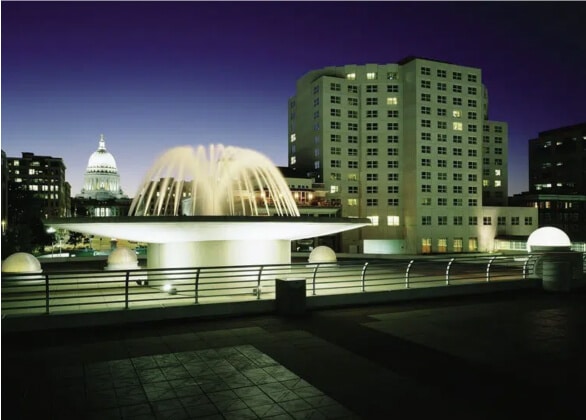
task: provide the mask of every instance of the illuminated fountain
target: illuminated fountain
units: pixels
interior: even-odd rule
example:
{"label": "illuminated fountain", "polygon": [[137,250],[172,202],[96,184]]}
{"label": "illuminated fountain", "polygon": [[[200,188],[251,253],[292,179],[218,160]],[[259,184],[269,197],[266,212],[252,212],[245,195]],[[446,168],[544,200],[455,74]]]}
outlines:
{"label": "illuminated fountain", "polygon": [[172,148],[158,158],[146,175],[131,205],[129,216],[122,217],[50,219],[45,223],[50,226],[90,234],[147,243],[147,268],[164,268],[266,264],[288,264],[291,260],[291,241],[333,234],[370,225],[367,219],[353,219],[301,217],[291,193],[281,173],[268,158],[254,150],[211,144],[209,148],[188,146]]}

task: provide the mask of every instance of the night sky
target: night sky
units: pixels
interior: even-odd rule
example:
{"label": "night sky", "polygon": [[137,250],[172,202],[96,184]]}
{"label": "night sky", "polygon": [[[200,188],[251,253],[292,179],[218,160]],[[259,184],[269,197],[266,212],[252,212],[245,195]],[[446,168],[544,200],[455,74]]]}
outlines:
{"label": "night sky", "polygon": [[134,197],[140,180],[157,157],[171,146],[217,143],[252,148],[264,153],[278,165],[287,165],[287,99],[295,93],[295,81],[310,70],[347,64],[394,63],[410,54],[480,68],[489,94],[489,119],[509,122],[510,195],[527,189],[528,140],[549,129],[586,122],[586,3],[582,2],[322,2],[1,2],[1,147],[11,157],[20,157],[22,151],[64,158],[73,195],[80,192],[89,155],[97,149],[100,134],[105,134],[107,149],[116,157],[124,193]]}

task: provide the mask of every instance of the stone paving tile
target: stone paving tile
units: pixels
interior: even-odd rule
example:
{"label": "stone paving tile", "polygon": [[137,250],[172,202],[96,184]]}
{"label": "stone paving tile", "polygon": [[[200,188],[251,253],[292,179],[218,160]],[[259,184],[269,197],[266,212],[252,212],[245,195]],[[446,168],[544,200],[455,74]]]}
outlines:
{"label": "stone paving tile", "polygon": [[[73,415],[90,419],[159,419],[216,418],[221,419],[294,418],[322,418],[325,414],[316,409],[338,407],[339,404],[296,374],[253,346],[248,344],[234,346],[147,355],[115,360],[93,362],[82,364],[53,366],[46,371],[48,379],[60,386],[52,386],[50,410],[57,419]],[[209,333],[207,337],[219,336]]]}

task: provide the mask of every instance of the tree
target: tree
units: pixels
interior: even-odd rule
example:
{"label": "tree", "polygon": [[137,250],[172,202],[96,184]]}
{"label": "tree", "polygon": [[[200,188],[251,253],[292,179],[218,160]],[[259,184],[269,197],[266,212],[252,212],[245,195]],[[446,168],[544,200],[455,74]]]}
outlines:
{"label": "tree", "polygon": [[2,245],[2,259],[11,254],[7,253],[22,252],[34,253],[51,244],[52,237],[47,232],[42,220],[43,214],[43,204],[42,200],[36,197],[35,194],[25,188],[20,184],[9,182],[8,187],[7,200],[8,220],[6,228],[6,234],[3,238]]}
{"label": "tree", "polygon": [[69,238],[67,242],[69,244],[73,245],[74,248],[76,248],[77,244],[81,243],[85,243],[85,237],[82,233],[76,232],[69,232]]}

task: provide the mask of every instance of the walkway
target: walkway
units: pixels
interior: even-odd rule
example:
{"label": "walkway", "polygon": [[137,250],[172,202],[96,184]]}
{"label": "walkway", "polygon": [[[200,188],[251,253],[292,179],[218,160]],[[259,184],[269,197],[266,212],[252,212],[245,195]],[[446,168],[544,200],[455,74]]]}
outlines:
{"label": "walkway", "polygon": [[264,316],[202,320],[165,321],[123,326],[12,334],[2,333],[2,414],[4,418],[27,419],[157,419],[161,418],[236,419],[273,418],[277,419],[360,418],[418,419],[426,417],[480,419],[537,418],[584,419],[586,390],[586,293],[554,294],[533,290],[311,312],[300,318]]}

